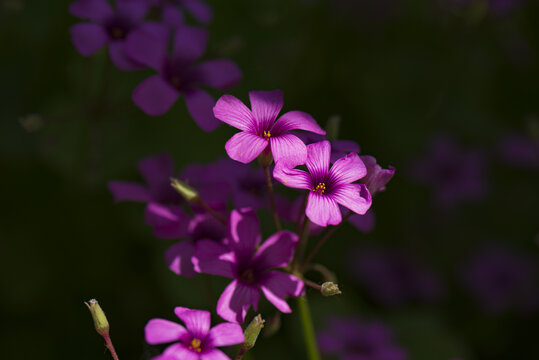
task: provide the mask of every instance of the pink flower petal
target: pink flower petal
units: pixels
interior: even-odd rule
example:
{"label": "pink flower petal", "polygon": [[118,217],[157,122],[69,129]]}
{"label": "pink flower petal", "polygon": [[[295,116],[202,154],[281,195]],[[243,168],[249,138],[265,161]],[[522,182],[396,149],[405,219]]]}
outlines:
{"label": "pink flower petal", "polygon": [[235,209],[230,213],[227,225],[228,238],[230,242],[230,247],[239,258],[239,261],[244,258],[250,259],[253,255],[256,247],[261,241],[260,224],[256,214],[253,210],[246,208],[248,209]]}
{"label": "pink flower petal", "polygon": [[334,179],[336,184],[346,184],[351,183],[360,179],[364,177],[367,173],[366,167],[360,158],[357,153],[351,153],[341,158],[334,163],[330,170],[330,176]]}
{"label": "pink flower petal", "polygon": [[302,189],[308,189],[310,190],[312,186],[310,174],[302,170],[290,168],[286,162],[284,163],[277,163],[274,169],[273,175],[275,179],[282,183],[288,187]]}
{"label": "pink flower petal", "polygon": [[213,349],[206,351],[200,355],[200,360],[230,360],[230,358],[221,351],[217,349]]}
{"label": "pink flower petal", "polygon": [[322,141],[308,145],[307,146],[307,156],[306,165],[310,173],[314,176],[326,174],[329,170],[330,160],[331,146],[329,141]]}
{"label": "pink flower petal", "polygon": [[165,4],[162,9],[161,16],[162,22],[168,25],[173,28],[176,28],[182,25],[185,21],[183,13],[177,8],[179,7],[169,4]]}
{"label": "pink flower petal", "polygon": [[213,108],[215,101],[211,95],[205,91],[198,89],[193,89],[186,92],[185,95],[186,104],[189,112],[199,127],[203,130],[208,132],[214,130],[221,125],[221,122],[216,119],[213,113]]}
{"label": "pink flower petal", "polygon": [[180,342],[181,343],[176,343],[166,348],[164,352],[159,356],[152,359],[154,360],[199,360],[199,355],[191,350],[189,350],[185,344]]}
{"label": "pink flower petal", "polygon": [[143,64],[161,72],[167,57],[167,48],[170,36],[170,31],[167,26],[160,23],[151,22],[147,22],[140,25],[129,33],[125,42],[125,50],[128,57],[139,63]]}
{"label": "pink flower petal", "polygon": [[336,201],[326,195],[321,195],[311,192],[308,197],[306,212],[307,217],[314,223],[320,226],[325,227],[329,225],[338,225],[342,220],[341,212]]}
{"label": "pink flower petal", "polygon": [[175,313],[184,323],[189,332],[194,336],[200,339],[204,338],[208,334],[210,327],[211,322],[210,317],[210,312],[202,310],[195,310],[183,307],[176,307],[174,310]]}
{"label": "pink flower petal", "polygon": [[244,336],[243,331],[240,325],[233,323],[222,323],[215,326],[210,330],[209,337],[211,341],[212,346],[216,347],[227,346],[238,344],[242,343],[245,339]]}
{"label": "pink flower petal", "polygon": [[202,28],[183,25],[177,28],[174,36],[173,51],[173,55],[176,60],[181,60],[183,63],[190,64],[200,58],[205,51],[208,39],[208,31]]}
{"label": "pink flower petal", "polygon": [[270,138],[270,143],[271,149],[275,163],[280,162],[284,162],[291,167],[304,164],[307,157],[307,149],[304,143],[297,137],[291,134],[284,134],[279,136]]}
{"label": "pink flower petal", "polygon": [[76,49],[84,56],[88,56],[94,53],[106,44],[108,40],[108,36],[105,30],[101,25],[90,23],[80,23],[70,27],[71,39]]}
{"label": "pink flower petal", "polygon": [[213,109],[215,117],[220,120],[240,130],[245,131],[256,132],[256,123],[251,112],[240,100],[233,96],[229,95],[223,95],[217,102]]}
{"label": "pink flower petal", "polygon": [[321,128],[317,123],[315,119],[310,115],[304,112],[300,111],[291,111],[282,115],[276,122],[272,130],[279,131],[277,132],[282,133],[287,132],[293,130],[303,130],[315,133],[321,135],[326,135],[326,131]]}
{"label": "pink flower petal", "polygon": [[178,275],[188,277],[194,277],[196,274],[193,267],[192,258],[194,255],[195,247],[193,242],[189,240],[185,240],[177,243],[168,248],[164,254],[165,262],[171,271],[172,271]]}
{"label": "pink flower petal", "polygon": [[372,199],[369,192],[364,184],[347,184],[338,186],[332,193],[331,197],[338,203],[343,206],[344,206],[358,214],[362,215],[366,213],[369,209],[372,203]]}
{"label": "pink flower petal", "polygon": [[354,214],[349,217],[348,221],[357,229],[364,233],[370,233],[374,228],[376,220],[374,214],[370,208],[364,215]]}
{"label": "pink flower petal", "polygon": [[261,283],[261,289],[266,298],[283,313],[290,313],[291,310],[284,298],[288,296],[296,297],[301,296],[304,292],[304,285],[302,281],[293,275],[277,271],[273,271],[266,274],[265,278]]}
{"label": "pink flower petal", "polygon": [[281,90],[274,90],[272,91],[253,91],[249,92],[249,96],[251,105],[252,113],[258,125],[259,129],[270,129],[277,117],[283,105],[283,94]]}
{"label": "pink flower petal", "polygon": [[298,236],[290,231],[281,231],[269,237],[259,248],[253,260],[258,269],[264,270],[267,269],[286,267],[292,259],[298,240]]}
{"label": "pink flower petal", "polygon": [[211,7],[202,0],[181,0],[184,7],[199,21],[207,25],[211,22],[213,16]]}
{"label": "pink flower petal", "polygon": [[154,116],[161,115],[167,112],[172,106],[179,96],[179,92],[171,86],[159,75],[155,75],[146,79],[136,87],[132,95],[133,100],[146,114]]}
{"label": "pink flower petal", "polygon": [[174,170],[174,161],[170,155],[167,152],[144,157],[138,162],[137,167],[142,176],[149,186],[152,191],[157,192],[163,187],[170,187],[170,177],[173,176]]}
{"label": "pink flower petal", "polygon": [[156,318],[149,321],[145,327],[145,336],[146,342],[153,345],[156,344],[161,344],[180,340],[183,336],[187,335],[187,330],[181,325],[171,321],[163,319]]}
{"label": "pink flower petal", "polygon": [[212,240],[199,240],[196,245],[195,255],[193,259],[194,267],[195,271],[202,273],[216,275],[231,278],[235,278],[235,258],[228,248],[217,242]]}
{"label": "pink flower petal", "polygon": [[133,22],[137,22],[143,19],[148,11],[149,5],[148,1],[126,0],[116,0],[115,2],[118,15],[121,14],[121,16]]}
{"label": "pink flower petal", "polygon": [[257,158],[268,145],[268,140],[258,136],[245,132],[240,132],[231,137],[225,145],[225,149],[230,158],[245,164],[250,162]]}
{"label": "pink flower petal", "polygon": [[227,59],[217,59],[213,60],[207,61],[197,66],[193,69],[193,73],[199,83],[221,90],[225,90],[236,85],[241,81],[242,73],[236,63]]}
{"label": "pink flower petal", "polygon": [[150,194],[147,188],[139,184],[130,182],[114,181],[110,181],[107,185],[110,192],[113,196],[115,202],[127,201],[146,202],[150,201]]}
{"label": "pink flower petal", "polygon": [[226,287],[218,301],[217,308],[217,313],[224,319],[231,322],[243,323],[250,307],[253,306],[256,312],[259,298],[259,291],[256,287],[245,285],[235,280]]}

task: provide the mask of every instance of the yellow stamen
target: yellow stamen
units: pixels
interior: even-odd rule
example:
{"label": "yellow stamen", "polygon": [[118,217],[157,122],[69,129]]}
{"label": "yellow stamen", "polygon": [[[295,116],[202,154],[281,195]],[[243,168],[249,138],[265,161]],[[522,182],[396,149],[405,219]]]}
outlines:
{"label": "yellow stamen", "polygon": [[317,188],[313,188],[312,191],[320,194],[324,194],[326,187],[325,183],[317,183],[319,184],[315,187]]}
{"label": "yellow stamen", "polygon": [[271,136],[271,134],[269,130],[267,131],[263,131],[263,134],[264,138],[269,139]]}
{"label": "yellow stamen", "polygon": [[190,346],[188,347],[190,350],[194,350],[199,353],[203,350],[200,348],[201,342],[202,341],[196,338],[193,338],[191,341]]}

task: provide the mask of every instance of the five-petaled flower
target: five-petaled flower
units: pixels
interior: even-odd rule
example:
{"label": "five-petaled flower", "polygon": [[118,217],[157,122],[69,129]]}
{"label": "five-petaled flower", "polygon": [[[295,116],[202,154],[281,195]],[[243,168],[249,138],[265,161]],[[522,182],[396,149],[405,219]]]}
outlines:
{"label": "five-petaled flower", "polygon": [[234,62],[226,59],[209,60],[200,64],[195,64],[205,51],[208,39],[208,32],[201,28],[186,26],[180,26],[174,30],[172,55],[167,54],[170,40],[170,30],[168,26],[158,23],[148,22],[141,25],[129,35],[126,44],[126,49],[131,58],[156,70],[159,74],[151,76],[138,85],[132,95],[134,102],[146,113],[153,116],[165,114],[182,94],[185,98],[187,109],[200,128],[206,131],[212,131],[221,124],[214,116],[212,111],[215,101],[211,95],[199,86],[206,86],[224,91],[237,84],[241,79],[241,71]]}
{"label": "five-petaled flower", "polygon": [[357,154],[351,153],[339,159],[330,167],[330,158],[331,148],[329,140],[307,145],[307,158],[305,164],[309,172],[292,168],[286,163],[277,163],[274,172],[274,177],[286,186],[296,188],[309,190],[306,212],[307,217],[314,223],[320,226],[336,225],[343,221],[339,205],[343,206],[358,214],[365,214],[370,207],[372,202],[371,196],[365,184],[352,184],[356,181],[364,177],[367,171],[365,166]]}
{"label": "five-petaled flower", "polygon": [[148,5],[144,0],[115,0],[116,8],[114,11],[106,0],[78,0],[71,4],[69,10],[75,16],[85,19],[90,20],[90,22],[75,24],[70,30],[73,43],[79,52],[84,56],[88,56],[94,53],[106,44],[109,46],[109,53],[112,61],[119,69],[126,70],[144,69],[144,65],[129,57],[125,49],[125,42],[129,33],[137,27],[147,13]]}
{"label": "five-petaled flower", "polygon": [[309,114],[299,111],[290,111],[276,119],[283,105],[283,93],[279,90],[272,91],[250,91],[249,96],[252,110],[248,109],[239,99],[230,95],[224,95],[218,100],[213,110],[216,118],[242,131],[236,134],[226,143],[225,148],[230,158],[243,163],[249,163],[264,151],[271,152],[276,163],[285,160],[293,166],[304,163],[307,155],[305,144],[295,135],[289,132],[293,130],[303,130],[322,135],[326,133]]}
{"label": "five-petaled flower", "polygon": [[218,275],[234,279],[226,288],[218,301],[217,312],[224,320],[242,323],[250,307],[257,309],[260,290],[266,298],[282,312],[290,313],[291,309],[284,299],[287,296],[298,297],[304,293],[304,285],[302,281],[292,274],[274,270],[287,266],[292,259],[298,239],[297,235],[288,231],[281,231],[271,236],[259,246],[261,239],[258,219],[254,211],[248,209],[232,210],[227,225],[228,241],[228,246],[209,240],[202,240],[197,243],[194,261],[196,270],[203,273]]}
{"label": "five-petaled flower", "polygon": [[175,343],[166,348],[162,354],[154,359],[165,360],[219,360],[230,359],[216,347],[227,346],[243,343],[244,339],[244,335],[242,329],[238,324],[230,323],[222,323],[217,325],[210,329],[210,312],[201,310],[194,310],[182,307],[175,307],[175,313],[184,323],[186,327],[171,321],[157,318],[149,321],[145,328],[145,335],[146,341],[150,344],[161,344],[175,342]]}

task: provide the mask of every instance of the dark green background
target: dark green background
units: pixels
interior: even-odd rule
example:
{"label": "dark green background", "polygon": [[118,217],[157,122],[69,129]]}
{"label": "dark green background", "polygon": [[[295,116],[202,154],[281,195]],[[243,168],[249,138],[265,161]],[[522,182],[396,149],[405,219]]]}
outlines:
{"label": "dark green background", "polygon": [[[538,231],[538,173],[506,167],[496,158],[496,143],[507,130],[526,132],[525,117],[538,113],[539,6],[532,0],[507,16],[496,16],[479,5],[455,12],[443,1],[394,1],[386,15],[373,10],[369,1],[351,1],[348,8],[337,5],[347,1],[252,0],[211,1],[216,17],[210,28],[211,38],[207,58],[225,56],[234,59],[244,72],[244,81],[230,92],[245,101],[249,90],[283,89],[286,110],[298,109],[311,113],[322,125],[331,114],[342,116],[341,137],[358,141],[363,153],[375,155],[381,164],[396,166],[397,175],[374,203],[379,224],[373,234],[361,235],[347,225],[332,239],[319,259],[339,274],[344,295],[326,299],[310,291],[316,326],[322,328],[327,314],[336,313],[383,319],[394,329],[396,342],[409,351],[410,360],[444,360],[459,356],[465,359],[539,359],[539,318],[510,313],[488,318],[458,283],[459,266],[477,242],[500,240],[538,256],[533,240]],[[181,100],[164,117],[147,117],[131,101],[131,91],[153,71],[126,73],[112,67],[104,50],[86,59],[76,52],[70,41],[68,28],[78,21],[67,12],[69,1],[20,1],[21,9],[13,9],[14,0],[1,0],[0,5],[0,85],[1,93],[0,154],[2,214],[0,218],[1,357],[7,359],[107,359],[101,340],[95,332],[83,301],[96,297],[109,315],[112,336],[121,359],[146,359],[157,351],[144,344],[143,327],[153,317],[173,318],[174,305],[211,309],[191,280],[178,278],[166,268],[161,255],[170,242],[154,238],[143,220],[141,204],[113,204],[105,184],[112,179],[139,180],[135,165],[141,157],[168,150],[180,168],[194,162],[207,162],[224,155],[224,143],[234,131],[226,126],[211,134],[203,133],[189,117]],[[394,244],[416,253],[445,278],[448,288],[446,299],[436,307],[383,308],[366,301],[363,292],[346,274],[349,249],[364,243]],[[435,211],[429,191],[406,178],[404,169],[411,159],[426,152],[428,138],[439,131],[451,134],[465,147],[481,147],[490,155],[489,196],[479,204],[463,205],[450,212]],[[294,359],[306,357],[295,315],[283,317],[283,327],[277,336],[260,341],[253,353],[255,359]],[[36,113],[42,123],[35,129],[22,127],[20,119]],[[511,51],[515,46],[526,49],[516,58]],[[216,296],[224,283],[214,281]]]}

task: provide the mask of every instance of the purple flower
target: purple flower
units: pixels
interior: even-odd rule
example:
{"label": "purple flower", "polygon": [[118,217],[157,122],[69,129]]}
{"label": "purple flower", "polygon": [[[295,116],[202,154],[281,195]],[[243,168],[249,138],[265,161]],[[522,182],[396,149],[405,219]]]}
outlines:
{"label": "purple flower", "polygon": [[167,347],[161,355],[152,359],[159,360],[225,360],[230,358],[216,347],[235,345],[241,343],[245,340],[242,329],[238,324],[230,323],[222,323],[217,325],[210,329],[210,312],[201,310],[194,310],[182,307],[176,307],[174,311],[176,315],[183,321],[185,327],[169,320],[157,318],[150,320],[145,327],[145,338],[148,343],[154,345],[174,342],[175,343]]}
{"label": "purple flower", "polygon": [[335,225],[339,224],[342,220],[339,204],[359,214],[365,214],[370,207],[372,202],[371,196],[365,184],[352,184],[356,181],[364,177],[367,171],[365,166],[357,154],[351,153],[339,159],[330,167],[330,154],[331,150],[329,140],[307,145],[307,153],[306,166],[309,172],[297,169],[292,169],[285,163],[277,163],[274,172],[274,177],[286,186],[296,188],[309,190],[306,212],[307,217],[315,224],[320,226]]}
{"label": "purple flower", "polygon": [[[145,0],[148,4],[161,7],[164,10],[162,11],[171,13],[169,16],[173,16],[182,22],[183,22],[183,15],[178,9],[178,7],[186,11],[198,21],[204,24],[209,24],[213,17],[212,9],[205,1],[199,0]],[[177,14],[172,13],[176,12]]]}
{"label": "purple flower", "polygon": [[391,166],[387,169],[383,169],[376,161],[374,157],[366,155],[359,156],[367,168],[367,175],[361,180],[367,187],[372,196],[381,191],[384,191],[386,185],[393,177],[395,172],[395,168]]}
{"label": "purple flower", "polygon": [[146,14],[148,7],[144,0],[116,0],[116,7],[114,11],[106,0],[78,0],[71,4],[69,10],[75,16],[92,21],[91,22],[79,23],[71,27],[70,31],[73,43],[79,52],[84,56],[88,56],[94,53],[106,44],[108,44],[110,57],[112,61],[119,69],[126,70],[132,70],[141,69],[146,66],[129,57],[125,49],[125,41],[127,37],[139,24]]}
{"label": "purple flower", "polygon": [[309,114],[299,111],[291,111],[284,114],[278,119],[276,119],[283,105],[283,93],[279,90],[272,91],[250,91],[249,96],[252,110],[248,109],[239,99],[230,95],[224,95],[217,102],[213,110],[216,118],[242,131],[236,134],[226,143],[225,148],[230,158],[243,163],[249,163],[263,152],[269,153],[270,149],[276,164],[280,160],[290,161],[293,165],[302,164],[307,156],[305,144],[296,136],[290,133],[291,130],[304,130],[324,135],[326,133]]}
{"label": "purple flower", "polygon": [[204,29],[186,26],[180,26],[174,30],[173,47],[172,54],[169,55],[167,50],[170,39],[170,30],[166,25],[148,22],[141,25],[134,31],[129,34],[126,45],[127,52],[134,59],[156,70],[159,74],[151,76],[138,85],[132,95],[134,102],[146,113],[153,116],[165,114],[182,94],[185,98],[187,107],[190,114],[198,125],[205,131],[211,131],[217,128],[220,124],[213,115],[212,109],[215,102],[212,96],[199,86],[204,86],[224,90],[236,85],[241,80],[241,72],[235,63],[229,60],[223,59],[210,60],[199,64],[194,63],[205,51],[209,33]]}
{"label": "purple flower", "polygon": [[287,266],[292,259],[298,239],[296,234],[288,231],[282,231],[273,235],[259,246],[261,239],[258,219],[251,209],[232,210],[229,217],[227,231],[228,246],[211,241],[202,240],[197,243],[195,268],[200,272],[222,276],[234,279],[226,288],[218,301],[217,312],[224,320],[242,323],[251,305],[257,311],[260,290],[267,299],[282,312],[287,313],[292,311],[284,299],[287,296],[299,297],[304,293],[304,285],[302,281],[293,275],[275,270]]}
{"label": "purple flower", "polygon": [[337,355],[340,359],[383,360],[403,360],[407,359],[407,354],[403,349],[394,344],[390,330],[384,324],[377,322],[363,322],[357,319],[343,318],[332,317],[328,322],[328,326],[318,334],[318,342],[323,353],[330,355]]}
{"label": "purple flower", "polygon": [[[346,156],[349,153],[359,153],[360,149],[359,145],[355,142],[350,140],[334,140],[330,142],[331,146],[331,151],[330,162],[333,163],[342,157]],[[297,133],[296,135],[307,145],[317,142],[328,140],[326,136],[310,133]]]}
{"label": "purple flower", "polygon": [[516,134],[508,134],[502,138],[499,144],[499,150],[503,161],[508,165],[516,167],[539,170],[539,139],[533,139],[524,135]]}
{"label": "purple flower", "polygon": [[147,224],[153,227],[155,236],[162,238],[177,238],[186,234],[188,221],[187,217],[179,205],[181,204],[181,196],[175,192],[170,185],[170,177],[174,175],[174,166],[172,158],[168,154],[164,153],[143,158],[138,164],[138,168],[147,185],[130,182],[120,181],[109,181],[108,188],[116,202],[129,201],[142,202],[147,203],[145,211],[145,220]]}
{"label": "purple flower", "polygon": [[539,304],[539,291],[537,285],[539,277],[537,260],[529,255],[512,250],[500,245],[488,245],[477,251],[465,264],[463,275],[463,281],[466,287],[487,313],[500,313],[507,310],[516,310],[522,313],[528,313],[537,311]]}
{"label": "purple flower", "polygon": [[432,139],[429,148],[428,155],[415,161],[409,169],[410,176],[420,183],[431,187],[434,192],[435,199],[438,206],[444,209],[452,208],[461,202],[482,198],[486,191],[486,160],[482,151],[472,150],[465,151],[458,148],[453,139],[446,136],[437,136]]}
{"label": "purple flower", "polygon": [[401,252],[370,248],[372,249],[362,249],[355,254],[351,262],[352,273],[359,283],[364,285],[371,298],[378,303],[389,306],[398,306],[408,304],[412,302],[429,303],[437,301],[442,297],[444,289],[440,280],[434,273],[417,262],[413,257]]}
{"label": "purple flower", "polygon": [[171,271],[179,275],[187,277],[192,277],[196,275],[194,264],[199,261],[195,257],[195,250],[197,242],[201,240],[212,241],[219,243],[224,243],[226,235],[225,228],[215,217],[205,211],[204,213],[195,213],[193,217],[189,222],[187,229],[187,235],[188,239],[181,240],[168,248],[165,253],[165,261]]}

